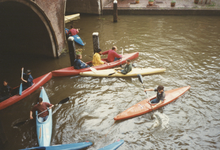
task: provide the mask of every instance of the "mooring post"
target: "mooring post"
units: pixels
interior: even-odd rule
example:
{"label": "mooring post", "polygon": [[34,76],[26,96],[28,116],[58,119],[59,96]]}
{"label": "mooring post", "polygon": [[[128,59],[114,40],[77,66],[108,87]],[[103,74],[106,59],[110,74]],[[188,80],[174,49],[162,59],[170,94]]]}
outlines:
{"label": "mooring post", "polygon": [[98,37],[99,33],[97,32],[93,32],[93,44],[94,52],[95,54],[100,47],[99,46],[99,35]]}
{"label": "mooring post", "polygon": [[117,4],[117,0],[114,0],[113,5],[113,22],[117,22],[118,15]]}
{"label": "mooring post", "polygon": [[69,54],[70,58],[71,66],[74,66],[74,61],[76,57],[76,53],[75,49],[76,51],[75,46],[74,39],[71,35],[68,39]]}

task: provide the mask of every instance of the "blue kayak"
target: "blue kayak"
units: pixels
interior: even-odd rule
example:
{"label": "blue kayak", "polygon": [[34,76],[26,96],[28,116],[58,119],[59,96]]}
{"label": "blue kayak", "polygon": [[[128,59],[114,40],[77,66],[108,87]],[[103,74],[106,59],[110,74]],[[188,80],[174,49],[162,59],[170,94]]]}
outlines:
{"label": "blue kayak", "polygon": [[[37,137],[39,146],[50,146],[51,139],[52,133],[52,109],[48,109],[49,113],[47,120],[43,121],[45,122],[40,122],[37,115],[38,113],[36,110],[36,121]],[[50,103],[49,99],[46,92],[44,88],[42,87],[41,91],[40,96],[43,100],[43,102],[47,102]]]}
{"label": "blue kayak", "polygon": [[92,145],[94,143],[88,142],[81,142],[83,143],[78,143],[64,144],[60,145],[48,146],[35,147],[23,149],[19,149],[22,150],[32,150],[36,149],[49,150],[65,150],[63,149],[68,150],[77,150],[85,148]]}
{"label": "blue kayak", "polygon": [[124,140],[118,140],[118,141],[111,144],[102,148],[98,149],[99,150],[115,150],[119,147],[124,143]]}
{"label": "blue kayak", "polygon": [[[85,45],[80,37],[76,34],[77,35],[71,36],[74,37],[74,41],[79,44],[83,46]],[[69,29],[66,28],[65,27],[65,31],[67,31],[68,33]],[[65,33],[66,33],[67,32],[65,32]]]}

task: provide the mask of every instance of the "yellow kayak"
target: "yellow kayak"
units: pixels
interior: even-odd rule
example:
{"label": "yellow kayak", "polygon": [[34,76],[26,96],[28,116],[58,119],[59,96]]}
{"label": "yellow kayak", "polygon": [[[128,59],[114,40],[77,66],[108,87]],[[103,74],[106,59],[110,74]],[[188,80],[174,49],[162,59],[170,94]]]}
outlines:
{"label": "yellow kayak", "polygon": [[121,73],[118,73],[117,70],[113,69],[96,70],[93,69],[92,71],[84,72],[80,72],[80,75],[83,76],[101,77],[130,77],[137,76],[139,74],[143,75],[147,75],[152,74],[165,72],[167,70],[164,68],[132,68],[132,71],[131,71],[125,75]]}

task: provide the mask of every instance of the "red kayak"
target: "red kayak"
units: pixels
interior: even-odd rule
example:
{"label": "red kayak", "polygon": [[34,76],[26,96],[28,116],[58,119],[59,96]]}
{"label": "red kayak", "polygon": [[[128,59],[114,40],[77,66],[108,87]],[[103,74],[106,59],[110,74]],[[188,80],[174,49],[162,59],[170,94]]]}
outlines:
{"label": "red kayak", "polygon": [[[137,52],[133,53],[123,55],[123,56],[121,60],[119,60],[105,64],[97,66],[93,66],[92,68],[96,68],[94,69],[98,70],[106,69],[121,65],[122,64],[126,63],[126,60],[129,59],[131,60],[137,58],[139,55],[139,53]],[[91,69],[89,68],[78,69],[74,69],[74,67],[72,66],[70,67],[69,67],[53,71],[52,70],[52,75],[55,76],[70,76],[77,75],[81,72],[91,71]],[[91,65],[90,64],[93,62],[89,61],[91,62],[87,62],[87,64]],[[107,59],[102,59],[103,61],[107,61]]]}
{"label": "red kayak", "polygon": [[[114,118],[114,120],[118,120],[127,119],[129,118],[138,116],[152,111],[152,109],[149,102],[149,99],[151,100],[157,97],[155,96],[153,96],[153,97],[144,100],[134,105],[128,109],[118,115]],[[172,102],[178,98],[179,96],[183,95],[186,91],[190,89],[190,86],[185,86],[187,87],[183,87],[167,91],[165,91],[166,96],[165,97],[164,101],[159,105],[158,105],[154,108],[153,109],[155,110],[168,104]],[[153,107],[156,104],[152,104]]]}
{"label": "red kayak", "polygon": [[15,103],[29,95],[39,88],[39,87],[43,85],[49,80],[52,78],[52,73],[50,72],[33,80],[33,85],[25,90],[23,92],[22,90],[22,95],[19,95],[17,94],[7,99],[0,103],[0,110],[1,110]]}

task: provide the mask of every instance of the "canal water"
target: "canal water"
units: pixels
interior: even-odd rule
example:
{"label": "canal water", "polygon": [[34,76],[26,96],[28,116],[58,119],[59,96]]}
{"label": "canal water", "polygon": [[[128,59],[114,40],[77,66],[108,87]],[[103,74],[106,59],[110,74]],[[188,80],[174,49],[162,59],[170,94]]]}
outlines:
{"label": "canal water", "polygon": [[[167,69],[165,73],[143,76],[143,80],[145,88],[156,88],[159,84],[164,85],[165,90],[169,90],[190,85],[191,89],[175,101],[155,111],[154,118],[152,113],[121,121],[114,122],[114,117],[118,114],[137,103],[151,96],[155,95],[155,92],[144,93],[143,88],[137,77],[127,78],[100,78],[73,76],[67,77],[54,77],[44,85],[51,102],[56,105],[53,109],[53,133],[50,145],[74,143],[81,142],[87,140],[95,142],[95,145],[87,149],[94,150],[103,147],[120,139],[126,141],[118,150],[174,149],[220,149],[220,118],[219,111],[220,105],[219,101],[220,71],[220,21],[219,17],[203,16],[118,16],[118,23],[113,23],[113,16],[81,16],[80,20],[74,21],[65,26],[69,28],[72,24],[75,28],[80,28],[79,35],[86,45],[83,47],[76,45],[76,49],[83,49],[82,55],[84,61],[91,61],[93,53],[92,32],[99,32],[100,48],[104,51],[109,49],[115,45],[118,47],[118,53],[126,53],[139,52],[139,57],[131,62],[137,66],[145,68],[150,67],[157,68],[162,67]],[[11,150],[22,148],[38,146],[35,121],[32,120],[19,127],[14,127],[13,123],[24,120],[29,118],[29,111],[37,101],[40,90],[37,91],[13,105],[1,111],[0,117],[7,141],[5,145],[0,149]],[[1,78],[7,77],[12,87],[20,84],[20,69],[23,65],[26,69],[31,69],[34,78],[56,69],[61,69],[70,65],[69,57],[68,53],[64,53],[59,59],[53,59],[45,57],[28,54],[24,55],[17,51],[13,53],[6,53],[0,56],[1,66]],[[69,101],[61,105],[57,105],[58,102],[69,96]]]}

